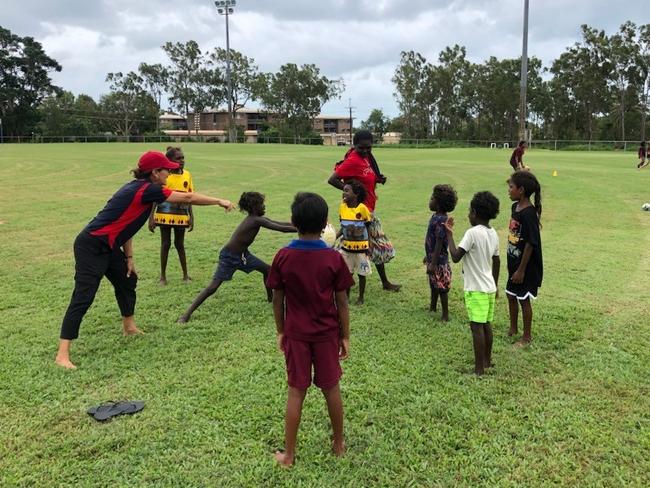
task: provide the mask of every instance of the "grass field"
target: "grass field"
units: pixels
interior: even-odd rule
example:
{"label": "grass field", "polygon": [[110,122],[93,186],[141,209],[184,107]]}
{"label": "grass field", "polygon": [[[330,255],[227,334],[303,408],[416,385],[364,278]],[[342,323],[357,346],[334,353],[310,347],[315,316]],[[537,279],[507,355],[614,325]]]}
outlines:
{"label": "grass field", "polygon": [[[650,197],[650,170],[638,172],[633,155],[607,152],[575,153],[532,151],[525,158],[541,181],[544,199],[543,230],[545,281],[534,310],[532,347],[516,350],[507,336],[507,303],[500,297],[495,318],[494,373],[480,379],[458,372],[472,365],[471,337],[463,309],[461,268],[455,264],[450,304],[451,322],[445,325],[428,313],[428,289],[422,259],[431,187],[437,183],[452,183],[461,197],[455,213],[459,237],[467,227],[467,205],[474,191],[491,190],[501,199],[501,213],[494,223],[504,251],[510,203],[506,191],[509,155],[500,150],[441,150],[377,149],[376,154],[389,183],[379,189],[378,213],[399,254],[387,267],[389,277],[405,286],[399,295],[382,292],[377,275],[369,277],[365,306],[352,308],[352,348],[342,381],[348,454],[339,461],[329,454],[329,424],[322,396],[314,389],[307,396],[295,468],[286,471],[275,466],[270,453],[282,445],[286,388],[283,358],[275,351],[274,322],[259,276],[238,274],[199,309],[188,326],[181,329],[174,321],[211,277],[219,250],[242,217],[209,207],[196,208],[196,227],[187,240],[191,285],[183,284],[174,249],[170,254],[167,288],[158,286],[159,236],[143,229],[135,238],[135,260],[139,275],[137,319],[146,336],[122,338],[119,314],[109,283],[103,283],[72,350],[78,371],[64,371],[54,366],[59,327],[73,287],[72,240],[119,186],[129,179],[128,171],[147,146],[132,144],[0,145],[0,164],[5,170],[5,188],[0,194],[0,295],[2,350],[0,357],[0,486],[551,486],[648,486],[650,482],[650,323],[647,293],[650,269],[650,214],[639,209]],[[344,148],[189,144],[183,147],[199,191],[236,200],[242,191],[257,190],[266,194],[269,217],[288,220],[290,202],[298,189],[324,194],[335,213],[341,194],[324,183]],[[113,398],[146,400],[144,412],[100,425],[84,412],[91,406]],[[251,250],[268,263],[289,236],[262,230]]]}

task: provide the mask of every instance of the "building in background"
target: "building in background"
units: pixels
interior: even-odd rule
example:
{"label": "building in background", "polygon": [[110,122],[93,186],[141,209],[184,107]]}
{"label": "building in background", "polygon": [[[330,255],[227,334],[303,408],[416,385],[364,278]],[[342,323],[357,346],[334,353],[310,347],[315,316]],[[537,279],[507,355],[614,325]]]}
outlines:
{"label": "building in background", "polygon": [[171,113],[164,113],[159,117],[160,123],[160,129],[164,131],[167,130],[187,130],[187,122],[186,118],[180,115],[175,114]]}
{"label": "building in background", "polygon": [[[228,110],[209,108],[199,114],[198,121],[194,113],[189,113],[187,119],[179,115],[165,114],[161,117],[161,128],[166,135],[179,136],[187,135],[188,126],[192,135],[198,135],[213,136],[219,138],[227,136],[228,122]],[[325,145],[346,145],[350,143],[350,121],[348,117],[338,116],[318,115],[313,119],[312,124],[314,131],[320,135]],[[257,136],[266,129],[273,124],[274,114],[260,109],[243,107],[235,112],[234,120],[239,132],[244,134],[246,142],[257,142]]]}

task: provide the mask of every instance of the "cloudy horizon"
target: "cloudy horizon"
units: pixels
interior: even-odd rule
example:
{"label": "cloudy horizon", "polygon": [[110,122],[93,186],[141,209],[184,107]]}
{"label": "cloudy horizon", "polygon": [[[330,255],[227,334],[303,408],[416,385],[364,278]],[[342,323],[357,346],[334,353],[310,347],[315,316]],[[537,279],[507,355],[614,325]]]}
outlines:
{"label": "cloudy horizon", "polygon": [[[364,120],[373,108],[380,108],[390,117],[398,114],[391,80],[402,51],[416,50],[432,62],[437,61],[438,53],[447,46],[458,44],[466,47],[469,61],[481,62],[490,57],[517,58],[521,54],[523,0],[410,0],[333,0],[329,1],[295,0],[239,0],[230,19],[230,47],[254,58],[261,71],[276,71],[285,63],[315,63],[326,77],[344,80],[346,89],[341,98],[324,105],[323,114],[345,116],[350,99],[357,120]],[[63,67],[62,73],[52,73],[53,83],[76,94],[85,93],[96,99],[109,90],[104,78],[108,72],[137,70],[139,62],[168,64],[168,60],[160,47],[165,42],[197,41],[204,52],[218,46],[225,47],[225,22],[217,13],[213,1],[189,0],[172,4],[159,0],[142,0],[137,3],[125,0],[86,2],[78,0],[51,2],[37,0],[11,1],[3,9],[1,25],[19,36],[30,36],[41,42],[46,53]],[[607,0],[575,0],[567,10],[565,0],[530,0],[529,55],[540,58],[546,66],[580,38],[580,25],[586,24],[613,34],[626,19],[634,21],[647,5],[641,0],[629,0],[618,6]]]}

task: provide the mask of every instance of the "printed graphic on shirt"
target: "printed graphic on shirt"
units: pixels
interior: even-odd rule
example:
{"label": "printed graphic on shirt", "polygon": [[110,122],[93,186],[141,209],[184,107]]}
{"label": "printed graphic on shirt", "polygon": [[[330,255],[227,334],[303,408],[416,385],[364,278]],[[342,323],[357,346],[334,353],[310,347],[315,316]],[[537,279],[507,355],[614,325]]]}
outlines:
{"label": "printed graphic on shirt", "polygon": [[507,255],[517,259],[520,258],[522,251],[521,246],[519,246],[521,239],[521,224],[517,219],[511,218],[509,225],[508,246],[507,251]]}
{"label": "printed graphic on shirt", "polygon": [[339,216],[341,225],[342,237],[342,249],[351,252],[364,252],[369,248],[368,241],[368,232],[366,223],[371,221],[371,217],[370,212],[364,204],[360,204],[356,207],[352,208],[348,207],[346,203],[342,203],[339,210]]}

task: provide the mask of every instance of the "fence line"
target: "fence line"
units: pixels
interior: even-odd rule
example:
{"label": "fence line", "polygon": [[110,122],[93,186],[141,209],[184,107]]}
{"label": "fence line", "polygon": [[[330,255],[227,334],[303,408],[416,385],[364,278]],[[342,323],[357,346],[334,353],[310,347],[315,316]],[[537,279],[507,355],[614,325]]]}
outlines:
{"label": "fence line", "polygon": [[[129,137],[111,134],[92,135],[42,136],[38,135],[20,136],[0,136],[0,143],[23,144],[72,143],[109,143],[122,142],[145,143],[181,143],[186,142],[227,143],[223,137],[210,135],[133,135]],[[500,149],[512,149],[518,141],[493,139],[472,140],[474,139],[454,140],[428,139],[401,139],[399,143],[389,144],[376,143],[383,148],[465,148],[480,147]],[[620,141],[612,140],[602,141],[549,139],[545,140],[530,140],[530,148],[535,148],[553,150],[607,150],[636,151],[640,141]],[[257,144],[288,144],[323,145],[323,138],[314,138],[266,136],[262,134],[257,137]],[[247,143],[246,137],[241,135],[237,137],[237,143]],[[346,141],[341,145],[347,145]]]}

